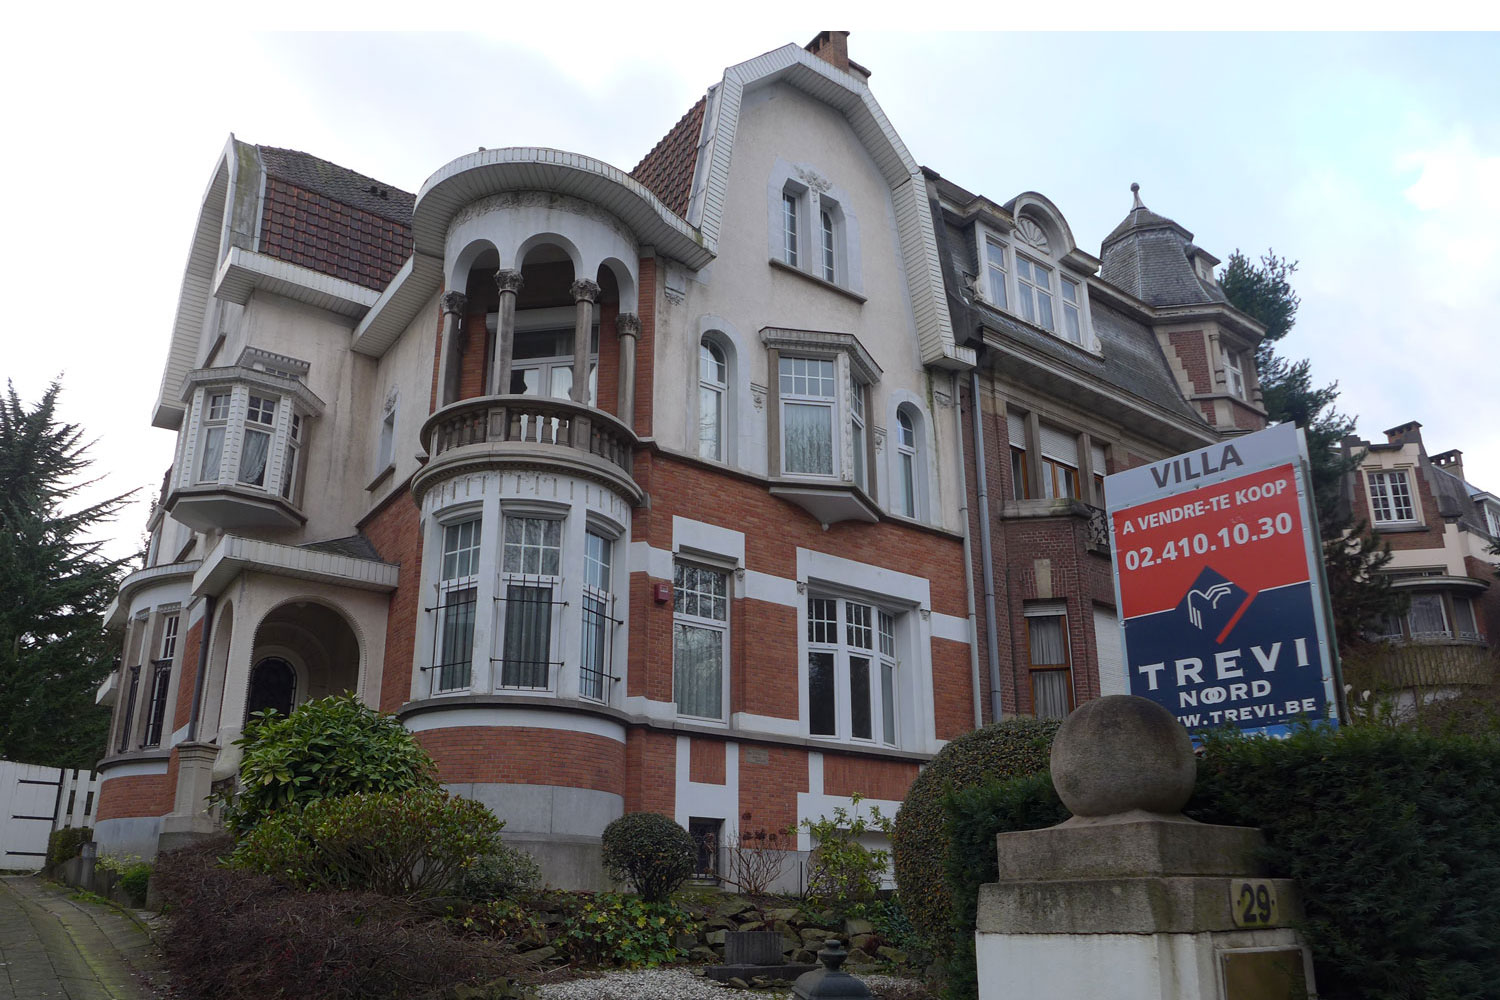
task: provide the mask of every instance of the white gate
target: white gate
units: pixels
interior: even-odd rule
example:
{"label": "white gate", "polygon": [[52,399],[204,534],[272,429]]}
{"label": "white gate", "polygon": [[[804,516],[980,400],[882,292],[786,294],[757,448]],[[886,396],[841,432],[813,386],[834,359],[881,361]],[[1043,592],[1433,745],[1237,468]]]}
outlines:
{"label": "white gate", "polygon": [[98,779],[93,772],[0,761],[0,869],[19,870],[38,870],[45,865],[48,841],[52,830],[66,826],[90,826],[93,822],[98,790]]}

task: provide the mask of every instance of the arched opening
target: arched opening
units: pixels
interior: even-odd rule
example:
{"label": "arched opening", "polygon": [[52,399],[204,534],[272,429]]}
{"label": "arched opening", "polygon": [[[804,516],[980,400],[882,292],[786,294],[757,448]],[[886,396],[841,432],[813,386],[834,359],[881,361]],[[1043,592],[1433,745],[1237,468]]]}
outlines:
{"label": "arched opening", "polygon": [[286,603],[269,612],[256,630],[245,716],[266,706],[288,711],[308,700],[356,690],[359,681],[361,654],[358,638],[343,615],[329,606],[309,599]]}
{"label": "arched opening", "polygon": [[295,703],[297,680],[295,670],[287,660],[274,656],[263,659],[254,666],[251,672],[246,712],[247,718],[259,712],[273,710],[284,716],[290,714]]}
{"label": "arched opening", "polygon": [[232,602],[226,600],[220,604],[213,627],[208,669],[202,694],[203,699],[198,733],[200,739],[212,739],[220,728],[224,693],[232,640],[235,608]]}

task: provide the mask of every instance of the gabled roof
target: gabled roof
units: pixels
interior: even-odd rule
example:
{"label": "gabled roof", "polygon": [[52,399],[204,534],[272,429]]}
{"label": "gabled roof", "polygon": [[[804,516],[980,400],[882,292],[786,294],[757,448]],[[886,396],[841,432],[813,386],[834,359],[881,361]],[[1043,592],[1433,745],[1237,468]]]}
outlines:
{"label": "gabled roof", "polygon": [[415,199],[415,195],[347,168],[300,151],[266,146],[257,146],[267,176],[284,181],[309,192],[325,196],[352,208],[374,215],[409,228]]}
{"label": "gabled roof", "polygon": [[682,217],[687,215],[705,107],[708,99],[700,98],[659,142],[631,171],[630,176],[654,193],[669,210]]}

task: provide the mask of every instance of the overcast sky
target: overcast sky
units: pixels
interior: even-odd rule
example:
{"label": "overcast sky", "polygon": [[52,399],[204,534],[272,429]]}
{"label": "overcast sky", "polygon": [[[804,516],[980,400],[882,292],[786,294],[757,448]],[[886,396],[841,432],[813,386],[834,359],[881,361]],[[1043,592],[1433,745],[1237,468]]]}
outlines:
{"label": "overcast sky", "polygon": [[[997,202],[1036,189],[1060,207],[1081,247],[1091,252],[1129,209],[1132,180],[1149,207],[1180,222],[1213,254],[1276,252],[1301,262],[1295,282],[1303,307],[1283,353],[1310,358],[1318,381],[1340,381],[1341,403],[1367,438],[1406,420],[1421,420],[1429,452],[1461,447],[1469,480],[1500,492],[1500,425],[1492,409],[1500,286],[1500,35],[1025,34],[869,32],[852,35],[850,56],[872,70],[871,89],[918,161]],[[713,28],[683,17],[612,29],[554,7],[561,24],[491,35],[341,34],[135,34],[14,33],[0,45],[1,127],[10,151],[0,159],[6,238],[0,242],[4,375],[29,402],[61,374],[64,415],[95,435],[97,468],[115,493],[140,487],[140,502],[114,527],[118,555],[138,547],[150,501],[171,458],[174,433],[149,427],[190,238],[215,159],[231,132],[248,142],[302,149],[413,192],[441,165],[480,146],[550,146],[589,154],[628,170],[728,66],[788,42],[805,43],[818,28]],[[470,22],[508,28],[501,6]]]}

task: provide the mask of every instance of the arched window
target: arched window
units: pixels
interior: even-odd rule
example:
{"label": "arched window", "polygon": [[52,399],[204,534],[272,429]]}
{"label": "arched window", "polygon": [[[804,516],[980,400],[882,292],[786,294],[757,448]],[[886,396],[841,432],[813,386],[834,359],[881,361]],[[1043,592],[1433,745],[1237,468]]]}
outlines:
{"label": "arched window", "polygon": [[727,365],[723,350],[706,336],[700,342],[699,371],[699,408],[698,433],[700,457],[715,460],[724,460],[725,403],[727,392]]}
{"label": "arched window", "polygon": [[905,405],[897,410],[897,445],[898,477],[896,504],[897,512],[912,518],[918,517],[918,493],[917,436],[915,422],[910,411]]}
{"label": "arched window", "polygon": [[296,684],[296,674],[290,663],[279,657],[269,657],[259,662],[252,671],[247,702],[246,717],[272,708],[283,716],[289,715],[294,707]]}

